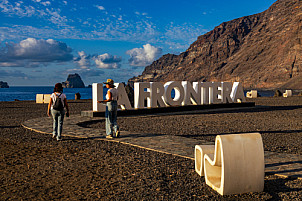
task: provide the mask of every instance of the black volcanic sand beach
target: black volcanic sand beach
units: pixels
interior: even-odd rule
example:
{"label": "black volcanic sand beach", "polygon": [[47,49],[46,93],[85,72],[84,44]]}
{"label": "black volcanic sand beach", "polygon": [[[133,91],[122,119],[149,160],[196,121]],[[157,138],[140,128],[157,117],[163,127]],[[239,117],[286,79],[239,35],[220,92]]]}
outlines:
{"label": "black volcanic sand beach", "polygon": [[[191,200],[299,200],[302,196],[302,180],[291,178],[286,179],[271,175],[265,175],[265,192],[225,196],[221,196],[205,184],[203,177],[199,177],[194,168],[194,161],[187,159],[146,150],[113,142],[67,138],[60,142],[53,140],[50,135],[44,135],[22,128],[21,123],[29,119],[46,116],[47,105],[37,104],[33,101],[18,101],[14,102],[0,102],[0,146],[1,150],[0,177],[0,200],[48,200],[53,199],[70,200]],[[251,99],[258,105],[269,106],[242,111],[214,112],[203,114],[165,116],[133,117],[122,117],[118,119],[121,129],[135,132],[174,135],[178,135],[214,141],[215,135],[223,133],[233,133],[258,131],[262,134],[265,150],[297,154],[301,154],[302,122],[302,97],[292,97],[290,98],[265,98]],[[71,115],[79,114],[81,110],[91,110],[91,100],[82,100],[80,101],[70,101]],[[98,127],[103,126],[103,122],[95,123],[85,125],[91,127]]]}

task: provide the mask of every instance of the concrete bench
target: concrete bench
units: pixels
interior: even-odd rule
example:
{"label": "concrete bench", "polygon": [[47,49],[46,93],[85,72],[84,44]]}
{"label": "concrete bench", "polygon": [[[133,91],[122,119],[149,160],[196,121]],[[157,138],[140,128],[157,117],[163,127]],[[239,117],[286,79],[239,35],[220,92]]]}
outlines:
{"label": "concrete bench", "polygon": [[47,103],[48,104],[49,103],[51,94],[36,94],[36,103]]}
{"label": "concrete bench", "polygon": [[292,90],[286,90],[284,94],[283,92],[283,97],[291,97],[292,95]]}
{"label": "concrete bench", "polygon": [[222,195],[237,194],[251,192],[258,192],[263,191],[264,185],[264,155],[262,139],[260,133],[248,133],[244,134],[218,135],[215,141],[215,145],[195,145],[195,169],[198,174],[205,177],[206,183],[220,194]]}
{"label": "concrete bench", "polygon": [[257,93],[258,95],[257,90],[252,90],[246,93],[246,95],[247,98],[257,98],[258,97]]}

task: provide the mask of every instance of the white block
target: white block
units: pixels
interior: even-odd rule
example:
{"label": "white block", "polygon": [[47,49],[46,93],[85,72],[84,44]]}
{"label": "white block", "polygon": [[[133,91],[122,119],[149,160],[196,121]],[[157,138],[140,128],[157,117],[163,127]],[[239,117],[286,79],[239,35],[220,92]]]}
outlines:
{"label": "white block", "polygon": [[258,93],[257,90],[252,90],[248,92],[247,91],[246,96],[248,98],[257,98],[258,97]]}
{"label": "white block", "polygon": [[286,90],[284,94],[283,92],[283,97],[291,97],[292,95],[292,90]]}
{"label": "white block", "polygon": [[48,104],[50,102],[50,98],[51,94],[44,94],[43,102]]}
{"label": "white block", "polygon": [[36,94],[36,103],[44,103],[44,94]]}

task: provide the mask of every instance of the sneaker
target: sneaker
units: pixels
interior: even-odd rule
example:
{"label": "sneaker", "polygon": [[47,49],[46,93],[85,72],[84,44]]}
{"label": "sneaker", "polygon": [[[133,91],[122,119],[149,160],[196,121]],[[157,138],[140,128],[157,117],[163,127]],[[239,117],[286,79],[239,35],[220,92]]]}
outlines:
{"label": "sneaker", "polygon": [[56,138],[56,135],[54,134],[53,133],[52,138]]}
{"label": "sneaker", "polygon": [[107,135],[106,138],[108,139],[112,139],[113,138],[112,135]]}
{"label": "sneaker", "polygon": [[61,138],[57,138],[57,141],[62,141],[62,139]]}
{"label": "sneaker", "polygon": [[115,135],[117,139],[118,138],[120,137],[120,131],[118,130]]}

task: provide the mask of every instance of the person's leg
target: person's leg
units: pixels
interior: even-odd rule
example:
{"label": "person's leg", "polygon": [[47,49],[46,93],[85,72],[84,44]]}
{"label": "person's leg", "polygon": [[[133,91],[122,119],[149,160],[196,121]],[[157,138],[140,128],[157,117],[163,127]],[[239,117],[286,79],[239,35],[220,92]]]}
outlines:
{"label": "person's leg", "polygon": [[58,133],[58,114],[56,110],[51,109],[51,112],[53,120],[53,138],[57,137]]}
{"label": "person's leg", "polygon": [[116,100],[113,104],[112,119],[112,123],[115,135],[115,137],[119,137],[119,128],[117,124],[117,104]]}
{"label": "person's leg", "polygon": [[57,140],[61,140],[61,136],[63,127],[63,124],[65,112],[64,110],[59,112],[57,113],[59,113],[58,118],[58,131]]}
{"label": "person's leg", "polygon": [[106,117],[106,134],[107,136],[111,135],[112,137],[112,107],[111,102],[107,102],[105,117]]}

